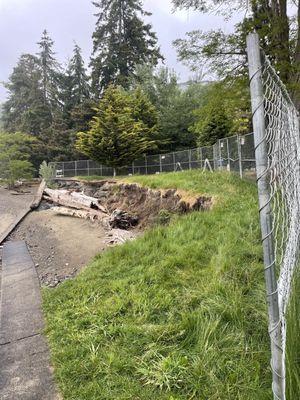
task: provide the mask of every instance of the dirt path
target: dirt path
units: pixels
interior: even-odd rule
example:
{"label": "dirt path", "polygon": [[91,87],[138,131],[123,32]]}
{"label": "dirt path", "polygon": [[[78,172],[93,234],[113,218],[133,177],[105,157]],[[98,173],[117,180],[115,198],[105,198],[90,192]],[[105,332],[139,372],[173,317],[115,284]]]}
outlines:
{"label": "dirt path", "polygon": [[99,224],[84,220],[75,218],[56,215],[52,210],[43,210],[30,213],[22,223],[17,228],[10,238],[12,240],[25,240],[29,248],[30,253],[33,258],[41,283],[48,286],[53,287],[62,281],[75,275],[97,255],[107,248],[108,234]]}

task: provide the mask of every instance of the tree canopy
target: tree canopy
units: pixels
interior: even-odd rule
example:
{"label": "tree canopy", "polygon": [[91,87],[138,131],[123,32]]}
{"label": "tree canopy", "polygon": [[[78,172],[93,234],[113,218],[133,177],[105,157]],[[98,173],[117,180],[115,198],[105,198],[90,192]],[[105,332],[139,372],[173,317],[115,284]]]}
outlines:
{"label": "tree canopy", "polygon": [[106,90],[96,109],[96,113],[90,125],[90,130],[86,132],[82,132],[78,133],[77,149],[92,159],[98,161],[107,166],[115,168],[128,165],[143,154],[148,152],[157,148],[156,138],[157,120],[155,109],[141,91],[130,93],[119,87],[110,85]]}
{"label": "tree canopy", "polygon": [[135,70],[136,65],[146,62],[155,65],[162,57],[158,48],[156,35],[152,30],[152,26],[144,21],[144,16],[149,17],[151,13],[144,11],[141,0],[100,0],[93,2],[98,11],[96,15],[97,19],[96,29],[93,35],[93,55],[91,60],[92,74],[92,88],[94,95],[99,97],[103,90],[110,84],[114,83],[126,87],[128,86],[128,78]]}

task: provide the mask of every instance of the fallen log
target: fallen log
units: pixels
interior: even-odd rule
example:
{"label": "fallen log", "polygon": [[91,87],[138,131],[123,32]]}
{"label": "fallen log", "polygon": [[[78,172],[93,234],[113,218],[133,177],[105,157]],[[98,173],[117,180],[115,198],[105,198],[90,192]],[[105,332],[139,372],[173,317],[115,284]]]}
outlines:
{"label": "fallen log", "polygon": [[43,193],[46,187],[46,183],[44,179],[43,179],[34,198],[30,207],[33,210],[38,208],[41,202],[43,195]]}
{"label": "fallen log", "polygon": [[82,210],[74,209],[66,207],[52,207],[51,211],[56,213],[57,214],[65,216],[69,216],[88,220],[95,221],[100,221],[105,227],[109,227],[109,217],[105,214],[99,211],[93,210]]}
{"label": "fallen log", "polygon": [[44,198],[47,200],[62,206],[78,209],[83,209],[88,210],[92,209],[100,211],[103,213],[107,213],[106,209],[98,203],[98,199],[87,196],[81,193],[75,192],[70,192],[66,190],[57,190],[46,188],[44,191]]}
{"label": "fallen log", "polygon": [[107,211],[104,207],[99,204],[99,200],[95,198],[88,196],[82,193],[76,192],[72,192],[71,191],[70,196],[80,203],[90,208],[102,211],[102,212],[107,213]]}

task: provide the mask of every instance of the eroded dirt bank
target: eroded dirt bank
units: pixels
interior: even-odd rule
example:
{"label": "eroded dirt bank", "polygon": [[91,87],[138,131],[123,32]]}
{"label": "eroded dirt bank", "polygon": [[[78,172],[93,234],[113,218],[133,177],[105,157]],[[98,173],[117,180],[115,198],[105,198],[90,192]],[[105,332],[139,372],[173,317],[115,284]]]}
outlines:
{"label": "eroded dirt bank", "polygon": [[157,219],[157,217],[162,210],[171,213],[181,214],[193,211],[202,211],[209,210],[212,206],[212,198],[205,196],[194,196],[174,189],[164,190],[154,190],[135,184],[124,183],[112,180],[94,181],[89,182],[85,181],[61,180],[57,182],[60,188],[81,192],[88,196],[98,199],[99,203],[111,213],[117,209],[130,213],[138,218],[138,226],[141,229],[154,223]]}
{"label": "eroded dirt bank", "polygon": [[120,227],[107,228],[98,221],[93,221],[68,216],[58,215],[53,207],[58,205],[50,202],[43,201],[39,209],[31,213],[16,229],[9,238],[13,240],[26,240],[42,284],[53,287],[65,280],[73,277],[97,255],[112,245],[133,239],[144,232],[146,228],[158,222],[160,214],[187,213],[187,212],[208,210],[212,205],[212,199],[204,196],[192,196],[185,193],[179,193],[175,190],[153,190],[136,185],[113,181],[101,181],[89,182],[61,180],[57,183],[60,189],[79,192],[95,198],[107,211],[109,215],[121,210],[136,218],[138,225],[127,230],[115,229]]}

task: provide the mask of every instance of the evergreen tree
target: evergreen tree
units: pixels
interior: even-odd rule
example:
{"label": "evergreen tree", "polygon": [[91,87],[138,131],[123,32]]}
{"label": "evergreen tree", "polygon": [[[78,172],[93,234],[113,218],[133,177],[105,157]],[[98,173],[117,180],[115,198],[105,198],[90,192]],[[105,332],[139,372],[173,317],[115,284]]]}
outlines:
{"label": "evergreen tree", "polygon": [[71,58],[68,69],[68,75],[71,79],[72,95],[72,103],[74,107],[80,104],[85,100],[89,98],[89,79],[87,75],[84,63],[81,52],[81,48],[75,43],[72,60]]}
{"label": "evergreen tree", "polygon": [[[154,138],[156,128],[154,123],[155,119],[155,111],[149,102],[141,99],[141,95],[136,96],[127,92],[123,89],[118,87],[110,86],[106,91],[98,106],[96,116],[94,117],[88,132],[82,132],[78,133],[77,149],[89,157],[106,165],[115,168],[127,165],[143,154],[158,148]],[[139,116],[139,110],[142,105],[148,109],[148,113],[144,111],[143,115]],[[154,116],[149,116],[152,112]]]}
{"label": "evergreen tree", "polygon": [[37,137],[41,136],[41,131],[50,124],[50,113],[48,108],[43,102],[43,94],[41,86],[41,81],[42,77],[41,70],[38,58],[29,54],[25,54],[20,57],[17,65],[10,76],[7,84],[5,85],[9,93],[9,97],[3,106],[3,113],[2,117],[3,121],[4,129],[9,132],[20,131],[29,133]]}
{"label": "evergreen tree", "polygon": [[57,107],[59,103],[58,99],[59,93],[58,89],[60,65],[55,58],[55,54],[53,50],[54,41],[49,37],[47,30],[44,30],[41,40],[38,44],[40,48],[40,52],[38,54],[39,61],[41,69],[42,78],[42,82],[43,100],[45,104],[49,104],[52,110]]}
{"label": "evergreen tree", "polygon": [[142,17],[152,15],[143,10],[142,4],[142,0],[100,0],[92,3],[100,10],[96,15],[98,18],[93,38],[94,43],[93,54],[91,62],[92,72],[92,89],[97,98],[101,93],[110,83],[115,83],[124,87],[128,87],[128,78],[134,71],[136,65],[146,62],[155,65],[161,57],[155,33],[151,29],[151,25],[144,22]]}
{"label": "evergreen tree", "polygon": [[158,120],[160,143],[160,151],[172,151],[181,150],[187,148],[196,147],[197,135],[189,130],[190,126],[195,122],[195,117],[192,113],[203,103],[202,99],[206,89],[201,83],[197,84],[192,84],[185,90],[181,90],[178,84],[176,75],[167,68],[160,68],[156,73],[151,66],[143,65],[137,67],[137,71],[132,81],[132,87],[140,87],[143,92],[147,95],[156,108],[158,113]]}

